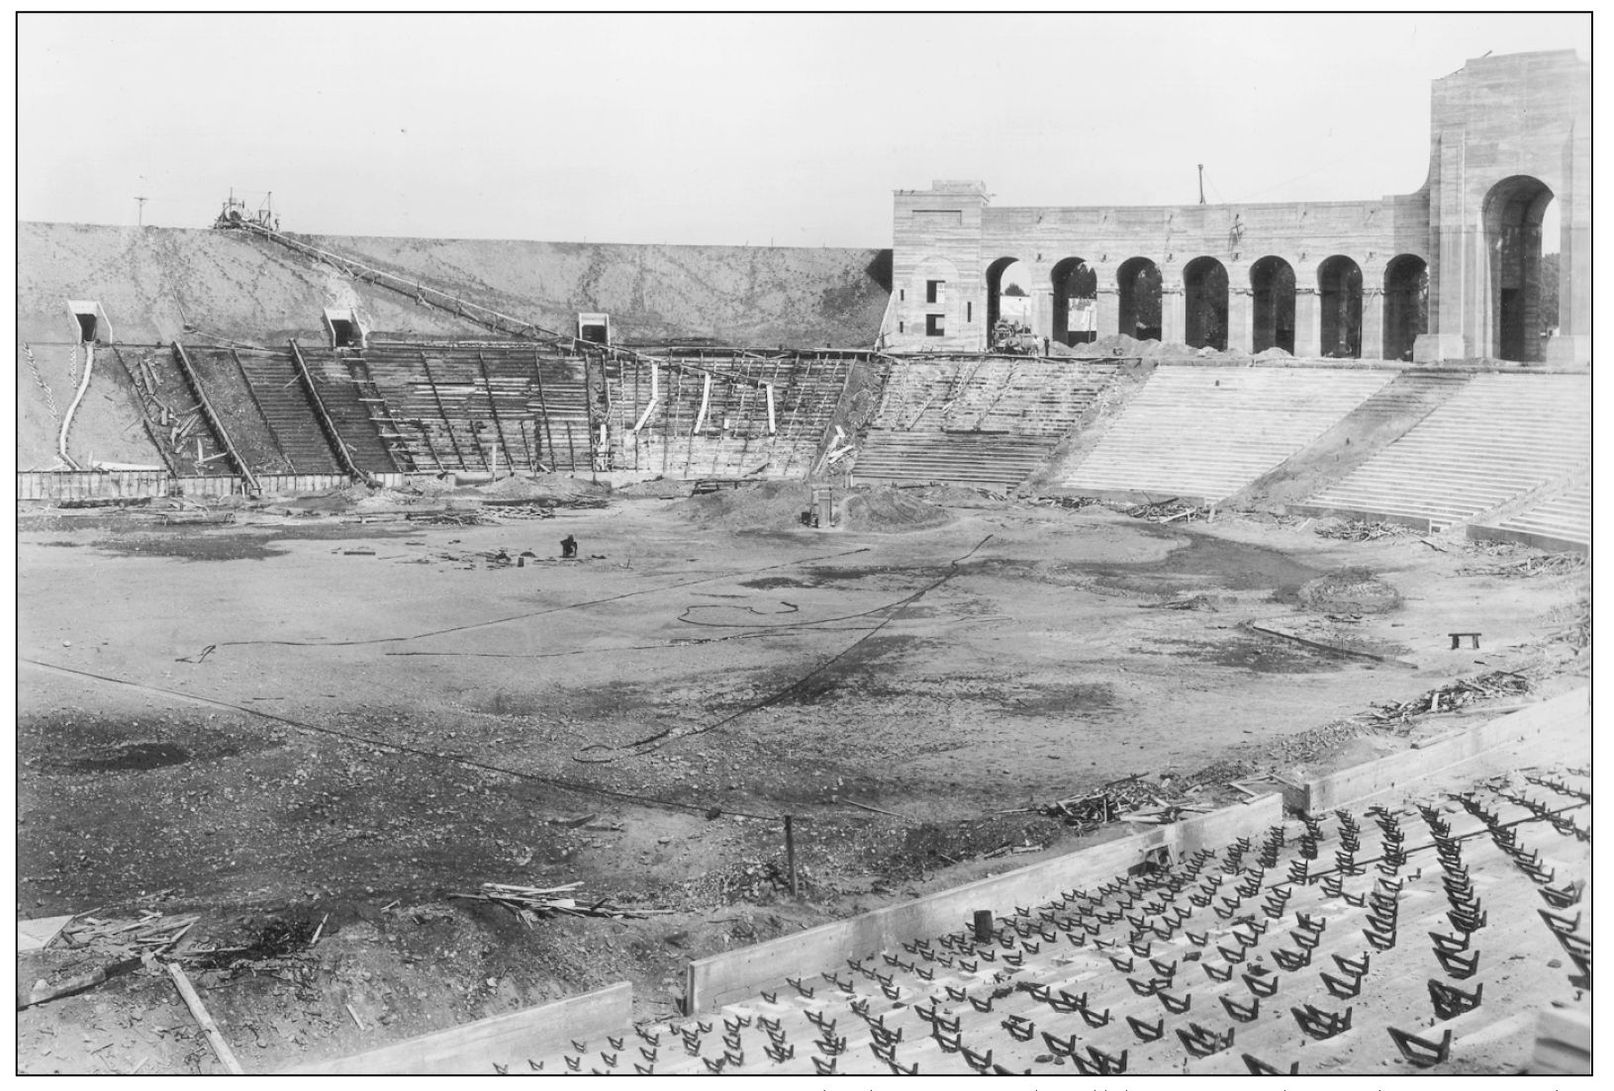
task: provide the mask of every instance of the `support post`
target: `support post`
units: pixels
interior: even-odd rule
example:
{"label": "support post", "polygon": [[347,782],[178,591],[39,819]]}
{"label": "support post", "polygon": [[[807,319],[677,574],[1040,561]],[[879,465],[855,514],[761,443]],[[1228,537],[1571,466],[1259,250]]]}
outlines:
{"label": "support post", "polygon": [[788,879],[790,892],[793,897],[797,896],[799,892],[797,872],[795,860],[795,850],[793,832],[793,816],[787,814],[784,818],[784,827],[786,847]]}

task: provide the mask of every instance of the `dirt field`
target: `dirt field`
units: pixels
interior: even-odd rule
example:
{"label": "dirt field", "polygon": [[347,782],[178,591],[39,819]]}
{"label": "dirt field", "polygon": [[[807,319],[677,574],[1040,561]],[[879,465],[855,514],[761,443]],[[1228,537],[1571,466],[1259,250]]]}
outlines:
{"label": "dirt field", "polygon": [[[230,527],[164,526],[138,512],[23,512],[19,541],[19,917],[200,913],[188,945],[239,947],[324,920],[319,944],[270,945],[192,976],[248,1071],[271,1071],[628,978],[643,1017],[674,1010],[686,960],[1075,848],[1076,832],[1029,809],[1140,773],[1155,795],[1205,807],[1240,799],[1227,780],[1299,775],[1403,745],[1395,730],[1367,730],[1374,702],[1408,701],[1452,679],[1510,669],[1553,693],[1590,661],[1565,638],[1588,591],[1583,570],[1523,579],[1460,573],[1533,555],[1395,535],[1360,543],[1321,538],[1310,523],[1234,517],[1159,525],[1096,507],[1073,510],[950,495],[943,517],[867,499],[862,524],[923,529],[807,530],[771,499],[760,527],[734,514],[737,501],[639,499],[488,526],[423,525],[374,506],[244,510]],[[217,1063],[165,975],[140,970],[85,993],[19,1012],[20,1069],[31,1072],[217,1072]],[[451,897],[488,881],[547,886],[580,880],[586,895],[657,911],[639,920],[553,919],[528,927],[504,909]],[[1359,590],[1370,576],[1400,595],[1389,610],[1328,616],[1315,580],[1350,569],[1333,583]],[[781,815],[796,815],[802,896],[783,891]],[[42,952],[19,967],[21,984],[72,972],[73,953]],[[1251,630],[1258,621],[1357,653],[1335,654]],[[1450,650],[1448,632],[1480,630],[1480,650]],[[1446,730],[1473,709],[1421,719],[1416,731]],[[557,559],[566,534],[579,540],[580,561]]]}

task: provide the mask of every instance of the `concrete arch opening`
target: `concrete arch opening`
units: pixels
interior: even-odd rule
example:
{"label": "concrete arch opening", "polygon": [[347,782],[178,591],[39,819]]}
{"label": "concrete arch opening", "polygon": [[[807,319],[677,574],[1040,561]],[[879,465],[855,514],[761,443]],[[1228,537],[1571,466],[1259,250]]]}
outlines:
{"label": "concrete arch opening", "polygon": [[1183,271],[1185,306],[1185,340],[1188,345],[1195,348],[1211,347],[1219,351],[1227,348],[1228,318],[1228,276],[1225,268],[1216,258],[1200,257],[1188,262]]}
{"label": "concrete arch opening", "polygon": [[1320,348],[1322,356],[1338,358],[1361,358],[1363,279],[1360,267],[1352,258],[1334,254],[1318,266],[1318,285],[1321,309],[1320,324]]}
{"label": "concrete arch opening", "polygon": [[1490,353],[1498,359],[1527,362],[1541,359],[1542,309],[1542,223],[1555,194],[1546,184],[1531,176],[1515,175],[1496,184],[1487,195],[1483,209],[1491,287],[1489,305]]}
{"label": "concrete arch opening", "polygon": [[1252,351],[1258,353],[1271,348],[1278,348],[1293,355],[1295,348],[1295,298],[1296,280],[1293,267],[1281,257],[1267,255],[1251,265],[1250,275],[1253,309]]}
{"label": "concrete arch opening", "polygon": [[1094,341],[1097,337],[1097,273],[1083,258],[1071,257],[1056,263],[1051,272],[1053,299],[1052,339],[1058,342],[1071,345]]}
{"label": "concrete arch opening", "polygon": [[1118,304],[1118,318],[1117,331],[1141,340],[1160,340],[1162,333],[1162,276],[1156,263],[1144,257],[1133,257],[1122,263],[1117,272]]}
{"label": "concrete arch opening", "polygon": [[1386,265],[1383,290],[1383,358],[1387,360],[1411,360],[1417,336],[1428,332],[1428,292],[1429,278],[1426,260],[1415,255],[1401,254],[1391,259]]}
{"label": "concrete arch opening", "polygon": [[1004,274],[1019,263],[1019,259],[1012,257],[1001,257],[990,264],[986,271],[986,320],[989,337],[1002,314],[1001,301],[1005,287],[1010,284],[1015,284],[1023,290],[1025,285],[1019,285],[1015,279],[1005,280]]}
{"label": "concrete arch opening", "polygon": [[1006,257],[992,262],[987,271],[987,324],[989,349],[1003,343],[1031,336],[1035,321],[1033,289],[1030,266],[1016,258]]}

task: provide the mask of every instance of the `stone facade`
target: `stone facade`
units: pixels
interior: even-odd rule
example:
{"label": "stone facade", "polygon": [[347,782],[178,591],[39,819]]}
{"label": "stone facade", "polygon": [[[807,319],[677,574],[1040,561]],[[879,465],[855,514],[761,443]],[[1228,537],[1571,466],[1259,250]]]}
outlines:
{"label": "stone facade", "polygon": [[[1483,57],[1433,84],[1429,180],[1416,193],[1355,202],[1107,207],[993,208],[981,182],[938,181],[928,189],[895,191],[892,299],[882,326],[882,345],[891,351],[985,351],[1000,311],[1004,270],[1016,261],[1016,281],[1029,298],[1032,335],[1067,342],[1121,333],[1251,354],[1276,346],[1296,355],[1429,360],[1475,358],[1584,362],[1590,349],[1590,71],[1571,51]],[[1545,342],[1539,332],[1539,262],[1542,213],[1557,200],[1562,231],[1559,333]]]}

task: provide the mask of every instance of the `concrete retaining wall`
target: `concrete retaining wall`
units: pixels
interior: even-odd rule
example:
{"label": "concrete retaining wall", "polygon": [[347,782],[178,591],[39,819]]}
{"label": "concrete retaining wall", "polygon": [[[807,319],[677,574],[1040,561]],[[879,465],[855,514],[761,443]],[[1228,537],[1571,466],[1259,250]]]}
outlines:
{"label": "concrete retaining wall", "polygon": [[1576,551],[1590,554],[1589,543],[1574,539],[1561,537],[1539,532],[1471,524],[1465,529],[1468,540],[1511,542],[1525,545],[1551,552],[1565,552]]}
{"label": "concrete retaining wall", "polygon": [[526,1059],[538,1059],[570,1048],[571,1039],[599,1039],[631,1025],[632,993],[631,983],[621,982],[591,993],[447,1029],[339,1059],[303,1065],[287,1070],[286,1074],[375,1074],[398,1075],[431,1074],[495,1074],[494,1064],[519,1066],[518,1071],[527,1075]]}
{"label": "concrete retaining wall", "polygon": [[743,949],[691,962],[687,970],[686,1011],[695,1013],[745,998],[785,976],[813,975],[842,964],[846,957],[858,957],[921,937],[931,937],[966,925],[975,910],[989,909],[996,913],[1011,913],[1015,905],[1041,904],[1070,889],[1106,881],[1143,862],[1149,851],[1167,847],[1175,856],[1215,847],[1282,822],[1282,797],[1274,793],[1243,804],[1141,833],[905,903],[880,909]]}
{"label": "concrete retaining wall", "polygon": [[1418,742],[1413,748],[1312,780],[1285,794],[1288,806],[1312,814],[1363,801],[1405,786],[1434,772],[1476,765],[1488,757],[1509,757],[1525,746],[1547,753],[1549,743],[1583,744],[1589,753],[1591,736],[1590,688],[1582,688],[1488,722]]}

